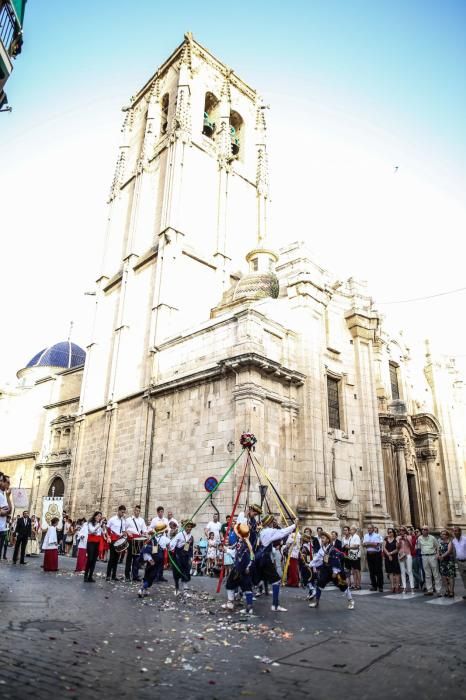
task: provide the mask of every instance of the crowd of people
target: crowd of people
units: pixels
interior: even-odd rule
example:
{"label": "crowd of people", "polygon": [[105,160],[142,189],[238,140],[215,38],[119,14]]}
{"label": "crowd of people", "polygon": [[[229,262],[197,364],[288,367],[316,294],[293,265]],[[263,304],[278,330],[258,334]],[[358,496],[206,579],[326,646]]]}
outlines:
{"label": "crowd of people", "polygon": [[95,583],[94,572],[98,560],[106,562],[106,581],[117,581],[118,566],[124,563],[124,581],[139,583],[138,596],[146,596],[154,583],[167,581],[165,574],[170,568],[176,593],[189,596],[186,586],[193,576],[217,576],[224,580],[227,597],[225,608],[233,609],[238,599],[245,601],[247,613],[253,611],[253,600],[272,589],[272,610],[287,611],[279,603],[280,585],[307,588],[310,607],[318,607],[323,589],[331,582],[345,594],[348,609],[355,608],[352,592],[361,590],[361,569],[368,568],[371,592],[384,592],[387,579],[392,594],[423,592],[425,596],[454,597],[457,567],[466,589],[466,538],[459,527],[441,530],[439,538],[430,533],[427,525],[418,530],[408,526],[389,528],[384,536],[371,524],[364,534],[360,528],[345,526],[340,532],[308,527],[298,528],[298,520],[282,528],[274,514],[264,514],[260,505],[253,504],[236,517],[227,516],[223,524],[216,512],[195,543],[193,531],[197,525],[190,520],[179,521],[161,505],[149,523],[142,516],[139,504],[129,513],[123,504],[112,517],[106,518],[98,510],[88,519],[73,520],[68,513],[63,513],[61,522],[54,517],[46,529],[42,528],[40,519],[26,511],[14,518],[8,477],[0,476],[0,556],[6,560],[9,544],[13,550],[12,563],[26,564],[25,557],[43,552],[43,568],[45,572],[58,571],[58,554],[76,558],[75,573],[84,573],[84,583]]}

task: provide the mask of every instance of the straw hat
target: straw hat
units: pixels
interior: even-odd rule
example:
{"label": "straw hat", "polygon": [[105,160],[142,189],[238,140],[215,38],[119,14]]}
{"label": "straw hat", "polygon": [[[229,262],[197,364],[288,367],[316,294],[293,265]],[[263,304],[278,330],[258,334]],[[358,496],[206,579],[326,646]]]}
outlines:
{"label": "straw hat", "polygon": [[249,507],[250,510],[252,510],[259,515],[263,514],[262,513],[262,507],[257,504],[251,504]]}
{"label": "straw hat", "polygon": [[272,524],[274,520],[274,516],[270,514],[265,516],[264,516],[261,521],[261,525],[264,527],[268,527],[268,526],[272,525]]}
{"label": "straw hat", "polygon": [[234,528],[235,533],[240,537],[244,539],[248,537],[249,535],[250,529],[247,523],[238,523]]}

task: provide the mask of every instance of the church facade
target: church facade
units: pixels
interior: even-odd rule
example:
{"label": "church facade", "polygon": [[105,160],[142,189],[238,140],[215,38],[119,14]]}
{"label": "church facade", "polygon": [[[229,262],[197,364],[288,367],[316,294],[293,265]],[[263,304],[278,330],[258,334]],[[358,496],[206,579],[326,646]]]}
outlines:
{"label": "church facade", "polygon": [[[434,359],[427,350],[424,375],[413,378],[411,358],[401,339],[390,338],[365,286],[352,278],[342,283],[316,264],[299,242],[272,251],[268,241],[268,172],[265,115],[259,94],[189,35],[127,106],[110,198],[104,257],[96,291],[96,316],[84,368],[61,369],[53,373],[65,387],[70,376],[81,385],[66,393],[52,420],[42,420],[30,489],[39,501],[57,476],[63,479],[66,509],[77,517],[99,508],[109,515],[119,503],[140,503],[148,517],[160,502],[183,517],[193,512],[205,494],[203,483],[210,475],[219,478],[239,452],[240,433],[252,430],[258,439],[256,454],[273,482],[306,523],[338,528],[341,524],[429,524],[434,530],[451,523],[466,523],[465,492],[464,391],[453,364]],[[53,438],[61,414],[70,425],[69,459],[65,465],[50,468]],[[238,477],[233,476],[213,499],[222,516],[229,512]],[[0,444],[0,455],[5,473],[15,456]],[[251,474],[249,500],[260,500],[258,479]],[[28,402],[37,390],[38,383],[29,389]],[[40,405],[40,411],[50,410],[51,402]]]}

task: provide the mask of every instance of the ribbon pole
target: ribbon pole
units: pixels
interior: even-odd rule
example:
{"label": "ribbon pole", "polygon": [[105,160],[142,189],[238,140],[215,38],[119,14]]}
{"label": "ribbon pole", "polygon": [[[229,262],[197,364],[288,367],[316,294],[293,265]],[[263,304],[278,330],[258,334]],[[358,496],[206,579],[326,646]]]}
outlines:
{"label": "ribbon pole", "polygon": [[[245,465],[241,479],[240,484],[233,507],[227,527],[223,540],[223,547],[224,547],[228,537],[231,530],[231,526],[238,504],[239,499],[242,489],[247,469],[251,459],[249,450],[246,458]],[[218,594],[220,591],[224,575],[224,555],[223,560],[216,592]]]}

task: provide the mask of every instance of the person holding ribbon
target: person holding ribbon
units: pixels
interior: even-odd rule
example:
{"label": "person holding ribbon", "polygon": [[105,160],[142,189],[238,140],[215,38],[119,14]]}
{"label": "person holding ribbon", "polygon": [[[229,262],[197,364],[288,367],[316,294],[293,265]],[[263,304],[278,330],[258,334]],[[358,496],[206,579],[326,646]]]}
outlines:
{"label": "person holding ribbon", "polygon": [[[196,524],[191,520],[183,521],[181,531],[171,539],[169,545],[170,559],[172,566],[174,582],[175,582],[175,597],[183,592],[189,597],[185,590],[185,585],[191,580],[191,564],[193,553],[194,537],[193,539],[192,530]],[[180,582],[181,584],[181,592],[180,589]]]}
{"label": "person holding ribbon", "polygon": [[155,531],[150,540],[143,548],[140,557],[140,562],[145,563],[146,566],[142,585],[138,592],[138,596],[141,598],[148,595],[148,589],[153,586],[154,581],[167,581],[163,577],[164,554],[170,542],[170,540],[166,533],[167,528],[163,522],[155,524]]}
{"label": "person holding ribbon", "polygon": [[296,530],[298,520],[288,527],[279,529],[276,527],[276,522],[273,515],[266,515],[261,522],[262,527],[259,537],[259,546],[255,558],[255,574],[258,580],[262,580],[266,584],[270,583],[272,586],[272,611],[277,612],[286,612],[287,610],[279,605],[280,577],[273,562],[272,555],[272,546],[275,541],[282,540]]}

